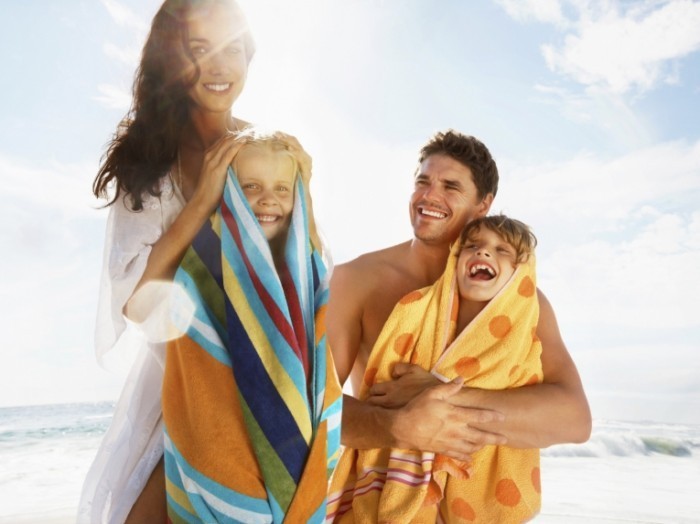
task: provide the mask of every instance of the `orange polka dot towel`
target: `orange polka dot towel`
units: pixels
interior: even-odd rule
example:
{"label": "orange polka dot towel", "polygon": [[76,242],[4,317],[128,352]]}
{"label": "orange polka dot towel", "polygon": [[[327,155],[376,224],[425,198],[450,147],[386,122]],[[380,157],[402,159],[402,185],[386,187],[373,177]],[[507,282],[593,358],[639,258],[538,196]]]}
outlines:
{"label": "orange polka dot towel", "polygon": [[[328,505],[327,522],[386,523],[430,522],[511,523],[527,521],[538,513],[541,504],[539,450],[489,446],[474,454],[470,472],[462,463],[434,453],[398,449],[344,450],[332,479]],[[398,362],[411,362],[423,367],[445,382],[462,375],[466,387],[497,390],[524,386],[542,381],[541,346],[535,334],[539,313],[537,300],[534,256],[526,263],[520,265],[504,288],[461,333],[456,333],[456,322],[459,304],[455,274],[456,246],[444,274],[434,285],[409,294],[398,303],[384,327],[370,356],[360,398],[365,399],[372,383],[389,380],[392,368]]]}

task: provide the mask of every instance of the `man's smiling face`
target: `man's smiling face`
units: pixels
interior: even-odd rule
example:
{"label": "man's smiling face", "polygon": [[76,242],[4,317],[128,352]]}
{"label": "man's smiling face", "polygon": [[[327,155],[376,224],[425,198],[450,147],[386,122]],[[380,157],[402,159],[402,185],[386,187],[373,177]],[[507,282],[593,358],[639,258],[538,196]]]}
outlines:
{"label": "man's smiling face", "polygon": [[468,222],[487,213],[493,198],[490,194],[480,200],[478,191],[473,181],[473,176],[470,168],[446,155],[434,154],[425,159],[421,164],[414,180],[414,190],[410,200],[410,214],[415,238],[430,244],[449,244],[457,239],[464,225]]}

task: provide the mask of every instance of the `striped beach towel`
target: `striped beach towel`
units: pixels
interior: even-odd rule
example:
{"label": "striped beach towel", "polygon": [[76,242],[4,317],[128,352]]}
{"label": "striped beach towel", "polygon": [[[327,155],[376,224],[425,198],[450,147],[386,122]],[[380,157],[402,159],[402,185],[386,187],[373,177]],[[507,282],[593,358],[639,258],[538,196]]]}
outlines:
{"label": "striped beach towel", "polygon": [[[369,523],[427,523],[431,522],[518,523],[532,518],[540,509],[539,449],[515,449],[504,446],[488,446],[474,454],[471,466],[438,454],[398,449],[344,450],[333,475],[328,502],[328,522]],[[443,275],[433,286],[412,292],[401,299],[387,321],[370,355],[360,394],[361,399],[367,398],[370,387],[376,382],[390,380],[392,367],[397,362],[409,362],[419,365],[444,382],[463,376],[466,386],[486,389],[502,389],[542,382],[541,345],[535,334],[539,313],[536,289],[534,255],[518,267],[509,281],[461,333],[456,333],[459,303],[455,273],[459,247],[455,245]]]}
{"label": "striped beach towel", "polygon": [[221,205],[197,235],[174,278],[184,287],[196,305],[195,319],[184,336],[168,344],[163,391],[163,411],[165,426],[165,460],[168,513],[171,522],[320,522],[324,520],[328,479],[339,455],[341,392],[326,339],[324,318],[328,293],[328,277],[318,244],[306,185],[298,175],[283,267],[277,272],[265,237],[242,192],[232,168],[229,173]]}

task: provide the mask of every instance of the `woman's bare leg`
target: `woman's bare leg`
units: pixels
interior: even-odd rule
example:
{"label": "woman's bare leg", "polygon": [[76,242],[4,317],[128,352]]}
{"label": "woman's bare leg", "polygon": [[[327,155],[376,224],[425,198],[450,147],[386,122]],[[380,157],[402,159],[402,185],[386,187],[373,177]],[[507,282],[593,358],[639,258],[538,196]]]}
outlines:
{"label": "woman's bare leg", "polygon": [[145,486],[128,515],[125,524],[164,523],[167,521],[167,514],[165,488],[164,459],[161,458],[148,480]]}

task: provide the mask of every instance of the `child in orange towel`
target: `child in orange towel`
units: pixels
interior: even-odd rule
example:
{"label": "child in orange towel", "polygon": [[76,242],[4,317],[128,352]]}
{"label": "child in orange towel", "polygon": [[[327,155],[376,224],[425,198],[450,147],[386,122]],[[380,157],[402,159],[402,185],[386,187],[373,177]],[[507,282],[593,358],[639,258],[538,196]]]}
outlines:
{"label": "child in orange towel", "polygon": [[536,238],[527,225],[517,220],[500,215],[479,218],[467,224],[461,235],[460,241],[461,249],[457,263],[456,275],[459,292],[459,312],[457,322],[457,331],[462,332],[467,326],[506,285],[515,271],[518,264],[525,263],[534,253]]}
{"label": "child in orange towel", "polygon": [[[537,241],[529,228],[521,222],[501,215],[479,218],[466,226],[443,275],[433,286],[411,293],[402,299],[393,311],[370,356],[360,398],[367,398],[371,385],[388,379],[395,362],[410,362],[421,366],[442,381],[463,380],[466,386],[487,389],[502,389],[527,385],[542,381],[541,345],[534,335],[539,311],[536,294],[534,250]],[[474,454],[472,465],[464,464],[434,453],[394,449],[344,450],[332,481],[328,509],[329,520],[340,522],[441,522],[522,522],[536,515],[540,507],[539,451],[534,449],[515,449],[504,446],[489,446]]]}

